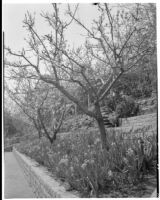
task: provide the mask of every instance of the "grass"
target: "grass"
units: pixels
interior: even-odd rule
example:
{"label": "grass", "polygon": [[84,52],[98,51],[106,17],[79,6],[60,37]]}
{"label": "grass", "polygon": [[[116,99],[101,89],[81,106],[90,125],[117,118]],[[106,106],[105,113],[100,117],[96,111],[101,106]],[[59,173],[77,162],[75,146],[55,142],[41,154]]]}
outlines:
{"label": "grass", "polygon": [[46,166],[56,177],[62,181],[68,182],[70,190],[74,189],[78,191],[82,194],[82,197],[99,197],[103,194],[108,194],[112,191],[123,191],[124,188],[130,188],[144,181],[145,176],[149,174],[156,174],[157,164],[157,141],[156,134],[149,135],[145,134],[146,129],[142,128],[141,131],[141,135],[131,131],[127,133],[119,132],[118,133],[111,129],[108,134],[110,145],[110,149],[108,152],[100,148],[102,147],[98,132],[89,132],[87,135],[86,132],[79,134],[78,133],[68,134],[62,137],[58,137],[54,144],[51,146],[45,137],[40,140],[36,139],[31,141],[29,140],[17,145],[17,149],[21,152],[34,159],[40,164]]}

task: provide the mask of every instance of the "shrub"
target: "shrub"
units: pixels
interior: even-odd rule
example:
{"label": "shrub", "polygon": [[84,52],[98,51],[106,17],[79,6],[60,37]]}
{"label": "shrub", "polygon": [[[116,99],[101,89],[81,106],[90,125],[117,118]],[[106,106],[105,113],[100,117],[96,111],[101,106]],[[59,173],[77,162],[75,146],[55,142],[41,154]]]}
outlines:
{"label": "shrub", "polygon": [[152,85],[150,85],[144,84],[142,89],[143,91],[143,96],[146,97],[151,97],[153,89],[152,90]]}
{"label": "shrub", "polygon": [[124,100],[116,106],[116,112],[118,117],[123,118],[134,116],[135,116],[140,112],[139,105],[135,102],[133,98],[128,96],[126,96],[122,99]]}
{"label": "shrub", "polygon": [[110,112],[114,112],[116,109],[116,105],[120,103],[122,100],[121,94],[120,96],[118,93],[115,93],[115,96],[108,96],[105,101],[105,103]]}
{"label": "shrub", "polygon": [[130,95],[136,98],[150,97],[153,90],[154,91],[156,89],[157,83],[157,79],[156,72],[154,72],[150,69],[151,70],[147,69],[147,71],[144,66],[144,69],[142,68],[137,71],[128,73],[121,76],[121,77],[117,82],[113,88],[114,92],[119,93],[123,92],[123,94],[128,95]]}
{"label": "shrub", "polygon": [[116,127],[120,126],[120,121],[119,117],[116,112],[113,112],[113,113],[109,115],[109,120],[114,127]]}
{"label": "shrub", "polygon": [[63,132],[67,132],[79,129],[80,128],[85,128],[94,127],[94,119],[91,118],[85,115],[77,115],[73,117],[65,120],[62,125],[61,131]]}

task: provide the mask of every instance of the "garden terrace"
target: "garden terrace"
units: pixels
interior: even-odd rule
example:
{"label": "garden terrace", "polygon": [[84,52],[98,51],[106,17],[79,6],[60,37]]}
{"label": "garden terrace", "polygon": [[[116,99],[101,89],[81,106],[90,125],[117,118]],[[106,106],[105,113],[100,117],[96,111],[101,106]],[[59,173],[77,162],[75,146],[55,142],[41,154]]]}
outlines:
{"label": "garden terrace", "polygon": [[[35,160],[41,165],[46,166],[50,172],[60,180],[68,183],[70,188],[69,190],[76,190],[80,192],[82,196],[86,197],[97,196],[105,196],[116,197],[116,195],[119,197],[142,197],[146,195],[151,195],[151,194],[156,186],[157,154],[157,140],[155,132],[151,135],[144,134],[138,135],[132,131],[124,134],[121,130],[119,133],[113,129],[109,131],[110,151],[108,152],[101,150],[100,139],[96,133],[85,131],[76,132],[68,134],[63,134],[63,138],[59,136],[53,145],[50,145],[46,138],[42,138],[41,140],[37,139],[26,141],[16,146],[17,150]],[[146,188],[148,184],[148,177],[150,177],[154,180],[153,189],[149,192]],[[144,145],[144,151],[142,151],[141,141]]]}

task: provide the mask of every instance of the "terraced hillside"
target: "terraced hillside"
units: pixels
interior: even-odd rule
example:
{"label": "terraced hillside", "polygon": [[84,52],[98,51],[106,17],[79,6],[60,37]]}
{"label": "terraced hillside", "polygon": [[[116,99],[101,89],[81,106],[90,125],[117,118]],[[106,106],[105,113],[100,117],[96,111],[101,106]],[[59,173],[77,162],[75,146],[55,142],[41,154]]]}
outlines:
{"label": "terraced hillside", "polygon": [[122,121],[122,127],[124,128],[129,126],[137,128],[141,128],[143,126],[150,126],[155,130],[157,130],[157,113],[151,113],[153,114],[142,115],[134,117],[126,118],[127,119],[123,118]]}
{"label": "terraced hillside", "polygon": [[122,120],[122,123],[120,127],[112,128],[106,128],[106,132],[108,130],[113,130],[118,134],[120,132],[127,133],[131,132],[132,134],[133,132],[137,135],[141,135],[143,134],[152,135],[153,133],[156,134],[157,132],[157,113],[151,113],[153,114],[142,115],[134,117],[120,119]]}
{"label": "terraced hillside", "polygon": [[[157,113],[153,113],[151,114],[142,115],[134,117],[120,119],[123,121],[121,121],[122,123],[120,127],[110,128],[106,127],[106,131],[114,130],[117,134],[120,132],[126,133],[134,131],[134,133],[141,134],[150,134],[157,133]],[[62,131],[62,133],[60,135],[73,133],[73,134],[78,132],[79,133],[88,133],[92,132],[93,133],[98,131],[98,129],[97,125],[93,120],[89,118],[84,115],[82,116],[75,116],[75,118],[70,120],[66,121],[66,123],[68,126],[68,127],[67,131]]]}

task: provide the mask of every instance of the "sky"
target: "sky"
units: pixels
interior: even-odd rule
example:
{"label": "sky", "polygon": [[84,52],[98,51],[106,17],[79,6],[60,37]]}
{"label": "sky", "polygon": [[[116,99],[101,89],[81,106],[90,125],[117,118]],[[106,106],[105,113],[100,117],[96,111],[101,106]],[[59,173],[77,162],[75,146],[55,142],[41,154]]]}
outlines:
{"label": "sky", "polygon": [[[44,20],[40,15],[41,12],[51,11],[51,13],[53,9],[51,5],[52,4],[4,4],[3,7],[3,30],[5,33],[5,44],[16,50],[21,50],[21,49],[25,44],[24,38],[28,35],[26,31],[23,27],[23,22],[25,14],[28,11],[32,13],[33,15],[35,12],[37,30],[42,34],[46,33],[50,33],[48,27],[47,23]],[[88,27],[90,27],[93,19],[97,19],[98,15],[97,7],[90,4],[80,4],[79,7],[77,14],[77,17],[80,18],[83,23]],[[75,24],[71,24],[71,26],[66,33],[66,37],[69,42],[70,45],[74,45],[76,47],[84,43],[84,37],[81,35],[85,35],[87,33],[81,28]],[[67,6],[67,4],[61,4],[61,10],[64,11]],[[68,17],[63,15],[63,19],[69,21]],[[72,9],[74,9],[76,5],[77,4],[72,4]]]}

